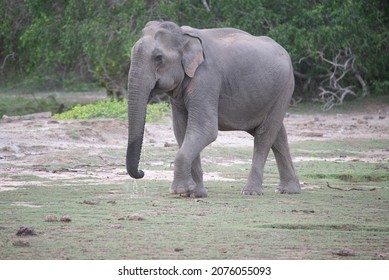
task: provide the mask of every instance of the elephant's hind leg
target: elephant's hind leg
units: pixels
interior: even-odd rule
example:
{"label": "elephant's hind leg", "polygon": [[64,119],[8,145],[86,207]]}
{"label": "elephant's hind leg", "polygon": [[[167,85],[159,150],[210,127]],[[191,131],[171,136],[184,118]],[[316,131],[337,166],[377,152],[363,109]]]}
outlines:
{"label": "elephant's hind leg", "polygon": [[279,172],[280,178],[280,183],[277,189],[278,192],[292,194],[296,193],[300,193],[301,189],[298,177],[297,177],[296,173],[291,157],[288,144],[287,137],[287,133],[283,124],[272,147],[273,152],[275,156]]}
{"label": "elephant's hind leg", "polygon": [[246,184],[241,193],[244,195],[264,195],[263,182],[263,175],[264,167],[268,154],[275,139],[278,131],[279,127],[275,127],[274,124],[270,124],[269,122],[265,122],[265,123],[258,127],[253,131],[248,132],[254,136],[254,149],[251,170]]}
{"label": "elephant's hind leg", "polygon": [[263,173],[266,160],[268,156],[269,152],[275,141],[283,124],[284,113],[286,110],[288,103],[283,100],[280,100],[275,103],[269,114],[262,123],[262,124],[255,129],[247,132],[254,136],[254,150],[251,170],[246,184],[241,193],[245,195],[263,195],[264,191],[263,186]]}

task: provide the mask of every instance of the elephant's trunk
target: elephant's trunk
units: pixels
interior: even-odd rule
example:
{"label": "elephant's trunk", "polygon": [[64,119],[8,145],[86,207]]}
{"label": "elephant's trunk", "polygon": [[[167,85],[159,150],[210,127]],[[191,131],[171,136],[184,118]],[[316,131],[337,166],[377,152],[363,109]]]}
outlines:
{"label": "elephant's trunk", "polygon": [[128,89],[129,93],[128,98],[128,142],[126,158],[126,166],[128,174],[133,178],[139,179],[144,177],[144,171],[138,170],[142,146],[146,114],[147,102],[152,88],[145,77],[141,72],[143,72],[141,67],[137,67],[132,64],[129,74],[128,85]]}

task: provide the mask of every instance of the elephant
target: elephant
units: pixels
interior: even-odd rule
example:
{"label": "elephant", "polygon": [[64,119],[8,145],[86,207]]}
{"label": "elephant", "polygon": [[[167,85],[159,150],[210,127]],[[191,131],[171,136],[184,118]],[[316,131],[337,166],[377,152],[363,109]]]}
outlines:
{"label": "elephant", "polygon": [[142,146],[148,100],[157,94],[164,93],[169,94],[173,117],[173,131],[179,147],[174,162],[174,178],[170,189],[170,193],[198,197],[207,197],[207,191],[204,186],[200,156],[200,152],[217,138],[218,131],[244,131],[254,136],[254,147],[251,170],[247,182],[241,191],[243,195],[264,195],[263,180],[264,166],[271,148],[274,153],[281,180],[276,191],[289,194],[299,193],[301,188],[290,154],[286,132],[283,121],[294,90],[294,75],[290,57],[283,47],[267,36],[253,36],[246,32],[232,28],[197,29],[187,26],[179,27],[176,23],[165,21],[149,21],[143,29],[141,38],[133,45],[128,79],[128,142],[126,158],[127,173],[134,179],[144,178],[144,172],[138,168]]}

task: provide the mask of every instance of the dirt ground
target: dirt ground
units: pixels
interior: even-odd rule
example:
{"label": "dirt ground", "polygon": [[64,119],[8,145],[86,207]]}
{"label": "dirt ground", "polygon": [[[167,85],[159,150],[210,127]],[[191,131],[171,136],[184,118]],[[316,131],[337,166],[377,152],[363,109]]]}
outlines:
{"label": "dirt ground", "polygon": [[[279,196],[273,191],[279,178],[273,156],[269,158],[265,180],[266,196],[241,198],[239,194],[249,171],[253,141],[249,134],[241,132],[220,132],[217,140],[202,154],[205,179],[210,196],[205,199],[190,199],[169,194],[168,188],[173,178],[173,164],[176,146],[170,119],[163,124],[146,124],[140,167],[145,171],[145,179],[137,181],[130,178],[125,171],[125,155],[127,143],[127,121],[108,119],[81,121],[59,121],[51,118],[49,114],[0,119],[0,245],[0,259],[316,259],[388,259],[388,178],[385,172],[389,169],[389,104],[370,104],[361,112],[337,114],[313,114],[289,113],[284,122],[288,131],[292,154],[304,190],[300,196]],[[35,230],[31,236],[17,234],[27,226]]]}
{"label": "dirt ground", "polygon": [[[29,182],[23,182],[19,180],[13,180],[14,176],[24,175],[27,179],[33,176],[55,180],[74,178],[97,180],[101,183],[104,178],[108,178],[116,180],[128,180],[125,170],[124,162],[127,137],[127,121],[109,119],[81,121],[58,121],[43,115],[38,117],[4,118],[0,121],[0,174],[7,175],[0,179],[0,191],[12,190],[22,184],[37,184],[36,179]],[[389,139],[389,104],[368,106],[363,113],[327,114],[288,114],[284,121],[291,143],[299,141],[309,140],[326,141],[324,140],[361,138],[372,139]],[[144,146],[143,153],[147,153],[147,147],[158,147],[175,145],[175,141],[170,120],[167,124],[147,124],[145,129]],[[253,140],[251,136],[243,132],[219,132],[218,140],[211,145],[218,146],[253,146]],[[384,162],[389,158],[389,147],[379,152],[375,152],[368,156],[364,155],[364,160],[371,162]],[[147,179],[172,180],[172,171],[155,171],[147,173]],[[110,150],[122,150],[123,154],[104,158],[100,152]],[[205,180],[229,180],[220,174],[206,173]],[[88,162],[83,162],[82,157],[96,158],[95,164]],[[160,159],[148,159],[158,166]],[[302,157],[293,159],[297,161],[310,160]],[[338,157],[325,160],[340,160]],[[353,157],[341,160],[354,160]],[[93,167],[85,170],[84,166]],[[49,170],[46,166],[52,166]]]}

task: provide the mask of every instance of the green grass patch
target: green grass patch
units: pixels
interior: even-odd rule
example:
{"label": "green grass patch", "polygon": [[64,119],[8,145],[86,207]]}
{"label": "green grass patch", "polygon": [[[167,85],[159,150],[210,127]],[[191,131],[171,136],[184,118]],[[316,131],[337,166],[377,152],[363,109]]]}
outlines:
{"label": "green grass patch", "polygon": [[21,95],[17,96],[6,95],[0,94],[0,119],[4,115],[11,116],[15,116],[35,113],[48,111],[52,112],[56,112],[60,106],[55,97],[51,95],[45,98],[34,98],[29,96],[25,96]]}
{"label": "green grass patch", "polygon": [[[387,247],[388,228],[387,205],[389,198],[389,189],[382,189],[375,192],[347,193],[326,189],[308,190],[299,195],[278,195],[267,187],[263,197],[242,197],[239,193],[239,186],[217,182],[208,182],[209,199],[189,199],[168,194],[169,183],[164,181],[142,181],[135,185],[130,179],[128,183],[88,185],[82,183],[59,187],[55,184],[4,192],[0,210],[3,214],[0,218],[0,259],[272,259],[334,259],[333,253],[345,248],[352,248],[357,254],[346,258],[361,259],[371,259]],[[15,236],[16,232],[21,225],[34,226],[37,236]],[[48,215],[60,216],[67,215],[71,217],[71,223],[44,221]],[[19,247],[14,245],[17,240],[28,241],[29,247]],[[130,220],[125,217],[138,213],[144,220]]]}
{"label": "green grass patch", "polygon": [[[297,230],[308,230],[321,231],[325,230],[330,231],[361,231],[384,232],[389,233],[389,226],[378,226],[364,225],[346,224],[348,223],[340,224],[317,224],[313,223],[299,224],[295,224],[286,223],[282,224],[268,224],[255,226],[258,228],[270,228],[274,229]],[[308,210],[302,210],[302,212],[308,212]],[[314,210],[310,210],[310,213],[314,213]],[[291,210],[294,212],[298,212],[298,210]]]}
{"label": "green grass patch", "polygon": [[372,150],[383,149],[387,149],[389,146],[389,140],[383,139],[333,139],[335,140],[315,141],[301,141],[291,144],[291,149],[294,155],[307,155],[315,153],[318,155],[332,153],[332,156],[337,156],[347,154],[345,153],[363,155],[362,152],[368,152]]}
{"label": "green grass patch", "polygon": [[288,111],[295,114],[314,114],[318,113],[335,114],[342,114],[356,112],[364,112],[366,108],[370,105],[375,104],[385,104],[389,103],[389,95],[373,95],[375,96],[361,97],[350,100],[345,101],[341,106],[335,106],[330,110],[325,113],[322,109],[322,103],[318,102],[303,102],[296,105],[297,106],[290,107]]}
{"label": "green grass patch", "polygon": [[295,164],[298,172],[301,177],[308,181],[313,180],[317,182],[326,183],[326,182],[344,185],[355,183],[360,183],[366,185],[373,185],[388,186],[389,176],[389,160],[384,158],[377,162],[368,162],[370,158],[386,150],[389,145],[389,141],[385,139],[339,139],[341,140],[318,141],[302,141],[291,144],[291,149],[293,157],[305,157],[310,159],[307,161],[301,161]]}
{"label": "green grass patch", "polygon": [[366,182],[389,182],[389,164],[357,162],[342,162],[320,161],[309,161],[307,162],[300,162],[296,164],[297,170],[301,177],[308,179],[316,179],[321,181],[330,180],[336,180],[339,182],[349,183]]}
{"label": "green grass patch", "polygon": [[[94,103],[83,105],[76,105],[70,110],[63,113],[54,115],[53,117],[60,120],[71,119],[83,119],[104,118],[108,118],[127,119],[128,115],[127,114],[128,110],[127,101],[126,99],[120,100],[105,99]],[[162,121],[172,114],[168,103],[159,103],[157,104],[148,104],[147,109],[146,122],[158,122]]]}

